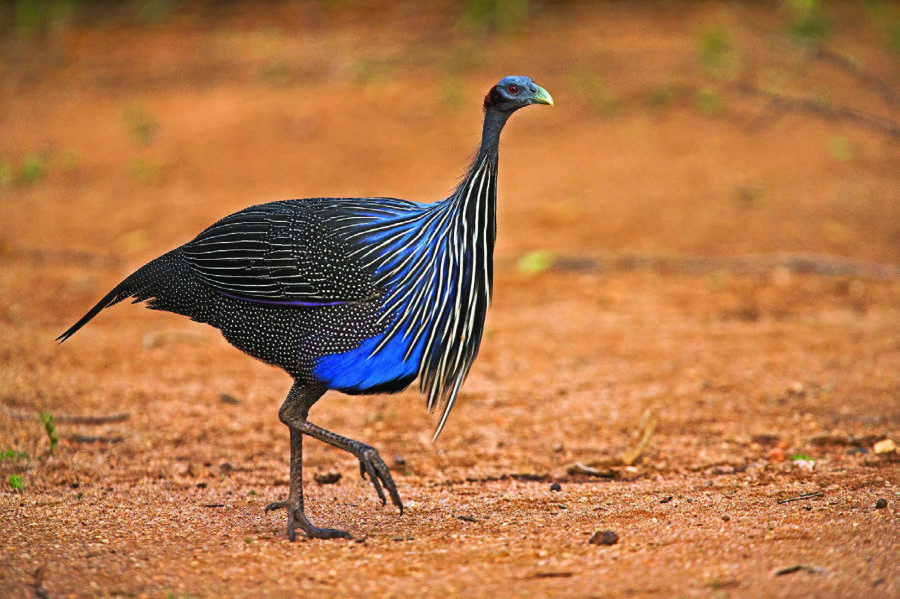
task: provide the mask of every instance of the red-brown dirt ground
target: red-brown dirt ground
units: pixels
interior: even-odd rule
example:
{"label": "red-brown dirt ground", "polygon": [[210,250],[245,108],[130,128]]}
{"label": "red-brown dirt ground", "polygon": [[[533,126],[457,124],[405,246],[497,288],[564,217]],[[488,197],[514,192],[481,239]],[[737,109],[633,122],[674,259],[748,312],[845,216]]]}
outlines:
{"label": "red-brown dirt ground", "polygon": [[[613,597],[900,597],[900,458],[876,443],[900,439],[900,160],[896,124],[900,64],[875,16],[855,3],[828,5],[830,54],[814,54],[789,40],[783,9],[712,3],[551,3],[533,7],[526,24],[493,32],[463,18],[451,2],[431,11],[406,4],[208,3],[196,2],[155,24],[135,25],[122,15],[74,22],[36,39],[10,32],[0,45],[0,408],[0,595],[5,597],[530,596]],[[512,118],[502,138],[496,284],[482,350],[442,437],[432,445],[434,422],[415,387],[395,396],[351,397],[330,392],[311,410],[313,423],[374,445],[392,468],[407,510],[381,506],[351,457],[315,441],[305,443],[307,511],[314,523],[349,530],[355,541],[286,541],[284,515],[262,510],[288,493],[288,435],[276,412],[291,383],[286,374],[241,355],[209,327],[126,304],[107,310],[61,347],[52,340],[125,275],[222,216],[254,203],[291,197],[388,195],[432,202],[450,193],[478,142],[483,92],[507,74],[528,74],[554,94],[557,106],[528,108]],[[52,413],[59,442],[53,452],[38,413]],[[590,544],[593,533],[615,530],[615,545]],[[569,471],[574,463],[596,463],[601,477]],[[630,466],[615,459],[636,446],[641,455]],[[772,101],[748,88],[811,102]],[[314,475],[341,473],[336,484],[319,484]]]}

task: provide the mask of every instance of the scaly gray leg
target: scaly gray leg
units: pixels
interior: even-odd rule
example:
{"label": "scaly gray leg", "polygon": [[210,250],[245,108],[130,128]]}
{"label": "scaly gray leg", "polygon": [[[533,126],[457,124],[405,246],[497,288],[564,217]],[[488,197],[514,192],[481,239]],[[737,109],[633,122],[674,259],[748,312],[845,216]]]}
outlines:
{"label": "scaly gray leg", "polygon": [[273,503],[266,506],[265,511],[267,512],[283,508],[287,510],[288,536],[290,541],[294,541],[296,536],[295,530],[297,526],[310,537],[323,539],[340,538],[353,538],[350,534],[342,530],[316,527],[305,516],[302,483],[302,433],[291,429],[290,433],[291,451],[289,496],[287,500]]}
{"label": "scaly gray leg", "polygon": [[383,505],[387,502],[381,484],[387,489],[392,501],[399,509],[402,516],[403,505],[389,470],[375,448],[360,442],[341,436],[317,426],[307,421],[308,412],[310,408],[321,396],[324,390],[310,388],[295,382],[279,412],[279,418],[289,428],[291,436],[291,472],[289,498],[285,501],[273,503],[266,507],[266,511],[284,508],[288,511],[288,537],[293,541],[295,537],[295,527],[298,526],[312,538],[353,538],[347,532],[335,529],[324,529],[313,526],[305,516],[303,502],[302,479],[302,435],[305,434],[353,454],[360,462],[360,474],[364,478],[368,475]]}

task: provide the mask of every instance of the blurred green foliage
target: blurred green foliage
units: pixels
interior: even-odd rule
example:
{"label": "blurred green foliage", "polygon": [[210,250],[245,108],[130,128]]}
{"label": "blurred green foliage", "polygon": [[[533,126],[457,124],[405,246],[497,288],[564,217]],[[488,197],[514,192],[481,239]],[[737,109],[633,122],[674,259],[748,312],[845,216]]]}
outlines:
{"label": "blurred green foliage", "polygon": [[46,176],[47,170],[47,165],[45,157],[41,154],[36,152],[32,152],[25,157],[20,167],[19,178],[24,184],[33,184],[39,182]]}
{"label": "blurred green foliage", "polygon": [[697,56],[704,70],[708,75],[722,79],[728,79],[736,77],[739,73],[740,67],[739,59],[732,33],[723,24],[714,24],[704,28],[697,34],[696,43]]}
{"label": "blurred green foliage", "polygon": [[817,45],[826,39],[831,34],[831,25],[826,15],[823,2],[816,0],[785,0],[784,7],[787,17],[787,24],[788,32],[795,41],[811,45]]}
{"label": "blurred green foliage", "polygon": [[40,418],[49,442],[49,453],[53,453],[59,441],[59,437],[55,427],[53,415],[49,412],[41,412]]}
{"label": "blurred green foliage", "polygon": [[142,25],[157,25],[164,22],[172,16],[177,4],[177,0],[140,0],[135,2],[134,15],[135,22]]}
{"label": "blurred green foliage", "polygon": [[0,189],[8,189],[14,184],[15,180],[13,166],[7,161],[0,159]]}
{"label": "blurred green foliage", "polygon": [[132,180],[138,183],[145,184],[152,184],[160,181],[162,178],[164,167],[163,163],[139,157],[131,161],[128,165],[128,173]]}
{"label": "blurred green foliage", "polygon": [[443,104],[450,108],[456,109],[462,107],[467,99],[464,85],[457,79],[452,76],[445,80],[441,90],[441,99]]}
{"label": "blurred green foliage", "polygon": [[503,33],[517,33],[525,30],[530,14],[529,0],[468,0],[465,4],[462,14],[462,24],[468,28],[484,32],[495,31]]}
{"label": "blurred green foliage", "polygon": [[830,157],[834,160],[840,162],[845,162],[850,161],[853,157],[853,148],[848,138],[841,136],[832,136],[826,142],[826,149]]}
{"label": "blurred green foliage", "polygon": [[702,116],[711,117],[719,115],[723,109],[723,100],[721,94],[717,89],[710,87],[706,87],[699,90],[696,94],[694,100],[695,106]]}
{"label": "blurred green foliage", "polygon": [[24,460],[27,460],[29,456],[26,452],[17,451],[10,448],[5,451],[0,452],[0,462],[6,461],[13,462]]}
{"label": "blurred green foliage", "polygon": [[156,120],[146,112],[144,108],[138,105],[134,105],[123,110],[123,118],[131,136],[135,141],[141,145],[148,145],[152,143],[158,132],[158,124]]}
{"label": "blurred green foliage", "polygon": [[13,491],[21,491],[24,487],[24,482],[21,476],[17,474],[10,474],[8,479],[8,483],[10,487]]}
{"label": "blurred green foliage", "polygon": [[22,37],[37,37],[45,35],[50,31],[65,26],[73,17],[77,4],[76,0],[14,0],[14,26],[17,34]]}
{"label": "blurred green foliage", "polygon": [[593,112],[598,115],[609,118],[617,116],[621,113],[623,106],[621,99],[616,94],[612,92],[607,84],[604,75],[594,68],[586,67],[575,69],[572,76],[574,86],[583,98],[585,98]]}
{"label": "blurred green foliage", "polygon": [[517,263],[517,268],[520,273],[526,276],[532,276],[543,272],[551,268],[555,262],[555,258],[552,252],[545,250],[536,250],[527,253],[520,258]]}
{"label": "blurred green foliage", "polygon": [[667,84],[653,86],[647,90],[645,99],[647,107],[654,111],[662,111],[670,107],[674,101],[675,97],[675,91],[671,85]]}

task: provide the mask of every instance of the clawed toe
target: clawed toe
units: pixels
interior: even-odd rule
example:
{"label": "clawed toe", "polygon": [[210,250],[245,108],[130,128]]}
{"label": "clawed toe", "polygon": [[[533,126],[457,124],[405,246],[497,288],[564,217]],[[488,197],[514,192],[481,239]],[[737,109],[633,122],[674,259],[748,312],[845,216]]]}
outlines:
{"label": "clawed toe", "polygon": [[360,462],[360,473],[363,479],[367,474],[382,504],[386,505],[386,498],[382,486],[387,490],[393,504],[398,507],[401,516],[403,512],[403,505],[389,469],[380,456],[377,450],[370,446],[360,444],[356,455]]}
{"label": "clawed toe", "polygon": [[291,502],[288,500],[268,504],[265,509],[266,513],[279,509],[286,509],[287,515],[288,530],[287,531],[289,540],[293,542],[296,537],[296,528],[299,528],[311,538],[320,539],[334,539],[338,538],[353,539],[352,535],[345,531],[339,529],[321,528],[312,525],[306,516],[301,505]]}

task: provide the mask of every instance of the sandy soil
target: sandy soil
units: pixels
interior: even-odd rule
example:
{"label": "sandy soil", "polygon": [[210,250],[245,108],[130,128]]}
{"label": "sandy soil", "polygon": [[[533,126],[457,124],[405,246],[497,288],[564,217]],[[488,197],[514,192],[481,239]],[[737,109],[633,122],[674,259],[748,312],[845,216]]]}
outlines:
{"label": "sandy soil", "polygon": [[[698,38],[715,23],[729,31],[743,74],[795,97],[816,96],[894,121],[898,111],[860,78],[760,30],[777,28],[784,15],[708,4],[552,6],[534,13],[526,33],[489,35],[468,32],[451,10],[321,8],[296,2],[257,13],[242,4],[173,16],[158,26],[138,27],[116,20],[66,28],[40,43],[7,38],[2,43],[0,302],[0,484],[0,596],[241,596],[623,596],[895,597],[900,595],[898,452],[876,453],[876,442],[900,438],[900,152],[895,136],[862,125],[792,110],[775,117],[765,101],[736,89],[733,73],[705,73],[697,57]],[[291,383],[286,375],[237,353],[212,328],[126,304],[107,311],[62,347],[52,340],[126,274],[229,212],[265,200],[322,195],[391,195],[426,201],[445,197],[462,172],[480,134],[480,98],[500,76],[527,73],[553,93],[558,105],[517,114],[503,135],[496,293],[481,353],[441,440],[431,444],[434,421],[413,389],[396,396],[352,397],[329,393],[311,412],[314,423],[377,446],[392,468],[407,510],[381,506],[351,457],[314,442],[306,442],[308,512],[315,523],[348,529],[356,541],[286,541],[284,516],[262,508],[287,494],[287,433],[275,414]],[[865,12],[833,7],[831,47],[897,89],[898,63]],[[615,459],[634,446],[651,421],[657,423],[638,460],[628,467]],[[59,442],[52,454],[39,412],[52,412]],[[716,115],[694,106],[704,88],[720,98]],[[594,462],[603,477],[569,472],[572,464]],[[595,531],[615,531],[615,545],[590,544]],[[811,256],[817,272],[798,272],[796,256]],[[341,473],[336,484],[318,484],[313,475]]]}

